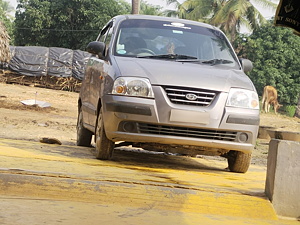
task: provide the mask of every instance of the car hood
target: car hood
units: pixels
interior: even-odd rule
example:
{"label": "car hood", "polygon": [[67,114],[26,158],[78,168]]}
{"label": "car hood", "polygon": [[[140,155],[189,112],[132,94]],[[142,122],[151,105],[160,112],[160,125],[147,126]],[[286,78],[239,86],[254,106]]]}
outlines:
{"label": "car hood", "polygon": [[252,83],[242,70],[233,69],[223,65],[215,65],[213,66],[204,64],[189,62],[179,62],[167,60],[142,58],[115,57],[120,76],[148,77],[152,85],[164,85],[188,87],[202,88],[227,92],[229,91],[231,87],[237,87],[252,90],[254,90]]}

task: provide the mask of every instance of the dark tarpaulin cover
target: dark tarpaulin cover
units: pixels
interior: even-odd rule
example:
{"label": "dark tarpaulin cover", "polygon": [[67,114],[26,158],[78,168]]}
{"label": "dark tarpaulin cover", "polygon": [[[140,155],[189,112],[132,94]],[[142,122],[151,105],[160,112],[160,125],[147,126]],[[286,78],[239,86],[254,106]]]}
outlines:
{"label": "dark tarpaulin cover", "polygon": [[11,46],[10,49],[12,54],[12,58],[8,66],[9,69],[20,74],[28,76],[46,76],[69,77],[73,77],[77,79],[82,80],[84,75],[84,69],[87,62],[91,54],[84,51],[78,50],[73,50],[64,48],[52,47],[24,46],[26,47],[18,46]]}
{"label": "dark tarpaulin cover", "polygon": [[50,47],[49,50],[48,70],[48,71],[47,75],[51,76],[64,77],[68,77],[72,76],[72,65],[73,51],[70,49],[62,48]]}
{"label": "dark tarpaulin cover", "polygon": [[84,73],[85,67],[89,58],[92,55],[89,53],[84,51],[78,50],[74,50],[73,53],[73,64],[72,77],[76,78],[77,79],[82,80],[84,76]]}
{"label": "dark tarpaulin cover", "polygon": [[23,75],[32,76],[43,76],[47,75],[47,69],[48,53],[49,51],[47,47],[29,46],[26,46],[22,47],[15,47],[13,53],[11,61],[9,63],[9,69],[10,69]]}

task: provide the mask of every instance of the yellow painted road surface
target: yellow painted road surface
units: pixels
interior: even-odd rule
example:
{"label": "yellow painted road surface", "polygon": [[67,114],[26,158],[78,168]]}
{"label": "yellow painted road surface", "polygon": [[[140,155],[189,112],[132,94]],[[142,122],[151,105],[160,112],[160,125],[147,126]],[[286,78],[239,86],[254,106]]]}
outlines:
{"label": "yellow painted road surface", "polygon": [[86,224],[90,225],[99,224],[230,224],[300,224],[298,221],[279,219],[264,193],[266,168],[255,166],[251,166],[249,171],[245,174],[230,173],[226,169],[226,162],[199,158],[181,157],[162,154],[151,154],[135,149],[129,151],[128,148],[116,149],[113,160],[109,161],[96,160],[93,155],[94,149],[74,146],[52,145],[27,141],[0,139],[0,225],[69,224],[75,225]]}

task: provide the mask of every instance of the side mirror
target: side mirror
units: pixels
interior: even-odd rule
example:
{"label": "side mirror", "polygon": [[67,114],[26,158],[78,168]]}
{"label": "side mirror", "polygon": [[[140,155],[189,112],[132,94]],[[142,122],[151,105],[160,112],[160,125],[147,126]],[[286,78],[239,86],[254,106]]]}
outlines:
{"label": "side mirror", "polygon": [[104,56],[105,49],[106,47],[105,43],[96,41],[92,41],[94,42],[90,42],[87,46],[86,49],[89,53],[94,54],[99,56],[99,58],[103,58]]}
{"label": "side mirror", "polygon": [[244,71],[244,72],[248,72],[252,70],[253,69],[253,65],[251,61],[247,59],[241,58],[239,60],[241,64]]}

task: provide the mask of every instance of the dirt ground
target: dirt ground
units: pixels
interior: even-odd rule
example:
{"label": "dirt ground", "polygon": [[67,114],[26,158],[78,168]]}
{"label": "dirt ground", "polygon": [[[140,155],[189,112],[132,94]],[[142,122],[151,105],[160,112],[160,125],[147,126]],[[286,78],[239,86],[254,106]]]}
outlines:
{"label": "dirt ground", "polygon": [[[43,137],[50,138],[55,138],[66,145],[76,145],[76,139],[77,104],[78,97],[78,93],[26,86],[10,84],[0,83],[0,137],[4,138],[28,140],[40,141]],[[279,130],[300,132],[300,119],[279,115],[261,113],[261,118],[260,125],[274,127]],[[258,139],[256,148],[253,153],[252,164],[266,165],[267,159],[269,141],[265,139]],[[23,105],[20,101],[29,99],[44,101],[50,103],[52,107],[44,108]]]}

